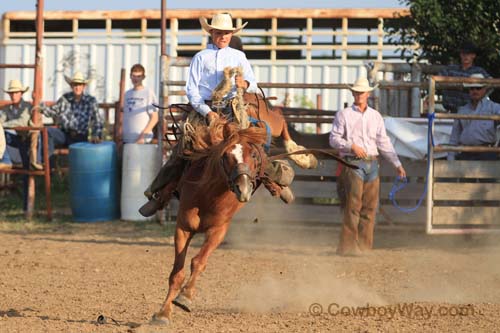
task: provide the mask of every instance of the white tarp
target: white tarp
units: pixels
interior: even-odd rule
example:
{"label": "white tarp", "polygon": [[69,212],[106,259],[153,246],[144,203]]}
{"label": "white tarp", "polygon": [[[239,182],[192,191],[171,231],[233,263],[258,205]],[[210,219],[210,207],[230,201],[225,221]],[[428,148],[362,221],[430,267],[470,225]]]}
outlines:
{"label": "white tarp", "polygon": [[[425,159],[427,155],[427,147],[428,123],[427,119],[403,118],[385,117],[384,120],[387,133],[391,140],[398,155],[404,157],[419,160]],[[442,144],[448,144],[452,128],[453,120],[440,120],[434,122],[434,141],[435,145]],[[445,157],[447,153],[434,154],[435,158]]]}

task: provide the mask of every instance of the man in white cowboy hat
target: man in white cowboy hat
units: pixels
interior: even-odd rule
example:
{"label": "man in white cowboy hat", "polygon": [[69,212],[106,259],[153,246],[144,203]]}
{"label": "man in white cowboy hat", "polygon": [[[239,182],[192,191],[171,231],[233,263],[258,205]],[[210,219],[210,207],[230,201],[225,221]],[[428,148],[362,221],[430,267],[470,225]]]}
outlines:
{"label": "man in white cowboy hat", "polygon": [[211,107],[208,102],[211,98],[213,92],[224,76],[224,68],[229,67],[242,67],[243,71],[243,75],[236,75],[234,79],[235,86],[232,89],[223,99],[228,101],[235,97],[237,88],[242,88],[249,92],[257,92],[257,83],[251,66],[243,52],[230,47],[229,45],[233,36],[246,26],[247,22],[239,27],[234,27],[231,15],[228,13],[218,13],[213,16],[210,25],[204,17],[199,19],[201,25],[204,30],[210,34],[212,43],[204,50],[197,53],[192,59],[186,84],[186,93],[190,103],[197,112],[206,118],[210,122],[219,115]]}
{"label": "man in white cowboy hat", "polygon": [[[0,168],[21,167],[28,168],[29,162],[28,152],[29,148],[29,137],[27,132],[18,132],[8,128],[32,126],[31,119],[32,105],[24,100],[22,96],[30,87],[24,86],[19,80],[15,79],[9,82],[8,88],[3,90],[10,96],[11,104],[0,111],[0,123],[4,128],[6,144],[6,148],[0,161]],[[31,163],[36,165],[36,159]],[[36,157],[36,145],[35,147],[35,159]]]}
{"label": "man in white cowboy hat", "polygon": [[[497,140],[496,133],[496,127],[500,124],[492,120],[478,120],[456,119],[455,118],[449,143],[453,145],[480,146],[494,146]],[[489,99],[487,95],[488,91],[488,85],[481,83],[464,83],[463,86],[467,90],[470,97],[470,102],[458,109],[458,114],[471,115],[500,115],[500,104],[494,102]],[[458,154],[451,151],[448,155],[448,160],[462,159],[465,160],[496,160],[499,156],[494,152],[462,152]],[[469,78],[483,79],[486,77],[482,74],[472,74]]]}
{"label": "man in white cowboy hat", "polygon": [[71,87],[71,91],[64,94],[58,100],[55,105],[48,107],[44,107],[40,110],[45,116],[53,118],[54,122],[59,128],[49,128],[49,154],[52,154],[56,146],[68,146],[72,143],[90,141],[96,143],[102,140],[103,121],[98,112],[98,104],[96,98],[90,95],[85,93],[85,88],[88,81],[81,72],[76,72],[72,78],[65,76],[65,80]]}
{"label": "man in white cowboy hat", "polygon": [[343,223],[337,253],[341,255],[359,255],[373,247],[373,235],[376,211],[379,200],[379,178],[378,173],[379,165],[378,158],[380,154],[392,164],[400,177],[406,177],[406,173],[386,132],[383,119],[380,113],[368,105],[368,99],[373,89],[366,78],[360,76],[350,88],[354,99],[353,105],[338,112],[335,117],[330,135],[330,145],[334,148],[339,150],[341,156],[359,167],[359,169],[343,168],[337,182],[337,186],[343,186],[344,197],[340,197],[344,212]]}
{"label": "man in white cowboy hat", "polygon": [[[237,88],[242,88],[248,92],[257,92],[257,83],[251,66],[243,52],[229,46],[232,36],[246,26],[247,22],[238,27],[233,26],[233,21],[230,13],[218,13],[213,16],[210,23],[203,17],[199,19],[202,28],[210,34],[211,42],[206,49],[197,53],[191,61],[185,88],[187,97],[193,109],[206,119],[208,124],[219,117],[217,110],[211,106],[212,93],[224,77],[224,68],[229,67],[241,67],[244,75],[235,75],[233,88],[223,97],[222,113],[231,118],[231,101],[236,95]],[[176,182],[181,176],[186,163],[174,149],[168,162],[162,168],[153,182],[148,188],[145,193],[149,200],[139,211],[143,216],[151,216],[166,203],[155,199],[159,190],[167,186],[171,186],[173,192]]]}

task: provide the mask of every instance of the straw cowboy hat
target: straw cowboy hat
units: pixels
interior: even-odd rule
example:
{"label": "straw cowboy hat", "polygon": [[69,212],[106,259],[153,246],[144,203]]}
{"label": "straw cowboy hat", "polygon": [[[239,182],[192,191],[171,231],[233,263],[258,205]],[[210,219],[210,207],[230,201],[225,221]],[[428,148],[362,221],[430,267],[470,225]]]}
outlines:
{"label": "straw cowboy hat", "polygon": [[[480,83],[464,83],[463,86],[465,88],[470,88],[474,87],[478,88],[482,88],[486,86],[486,84]],[[485,79],[484,75],[479,73],[477,73],[469,76],[469,78],[481,79]]]}
{"label": "straw cowboy hat", "polygon": [[79,84],[87,84],[89,80],[85,79],[82,73],[80,72],[76,72],[73,76],[73,78],[69,78],[69,77],[65,75],[64,77],[66,82],[71,85],[72,84],[74,83]]}
{"label": "straw cowboy hat", "polygon": [[234,33],[238,32],[246,26],[248,22],[245,23],[239,27],[234,27],[233,24],[231,15],[228,13],[218,13],[213,16],[210,25],[204,17],[199,18],[200,24],[204,30],[210,33],[212,30],[231,31]]}
{"label": "straw cowboy hat", "polygon": [[20,80],[14,79],[9,82],[9,85],[7,89],[3,89],[6,93],[17,92],[25,92],[30,88],[27,86],[23,86]]}
{"label": "straw cowboy hat", "polygon": [[353,85],[350,85],[350,90],[357,92],[370,92],[377,88],[378,84],[372,87],[369,84],[369,82],[367,78],[361,77],[356,80]]}

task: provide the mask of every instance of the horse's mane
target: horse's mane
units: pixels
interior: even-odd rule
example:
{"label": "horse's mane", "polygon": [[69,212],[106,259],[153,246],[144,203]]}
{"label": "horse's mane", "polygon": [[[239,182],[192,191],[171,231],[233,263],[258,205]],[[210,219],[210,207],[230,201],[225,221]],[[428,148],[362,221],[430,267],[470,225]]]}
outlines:
{"label": "horse's mane", "polygon": [[198,161],[203,160],[204,166],[202,177],[195,182],[203,186],[209,186],[226,177],[223,170],[221,160],[224,154],[233,146],[238,143],[251,143],[261,145],[265,143],[267,138],[266,129],[261,127],[251,127],[244,129],[240,129],[238,123],[230,122],[223,118],[219,118],[213,122],[210,126],[204,126],[197,128],[195,133],[192,138],[192,150],[186,153],[186,158],[193,161]]}

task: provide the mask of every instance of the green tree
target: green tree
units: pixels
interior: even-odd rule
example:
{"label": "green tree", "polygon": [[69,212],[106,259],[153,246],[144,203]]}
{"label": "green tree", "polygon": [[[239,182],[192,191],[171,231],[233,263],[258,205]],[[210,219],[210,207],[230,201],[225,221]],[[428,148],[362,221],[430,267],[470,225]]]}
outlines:
{"label": "green tree", "polygon": [[389,42],[399,45],[416,45],[420,47],[414,50],[410,48],[401,46],[400,50],[402,58],[420,60],[425,59],[434,64],[443,64],[458,63],[459,47],[464,41],[472,41],[477,45],[480,51],[475,63],[484,68],[494,77],[500,77],[500,5],[499,0],[400,0],[400,3],[409,8],[410,15],[389,20],[384,23],[385,28],[389,35]]}

